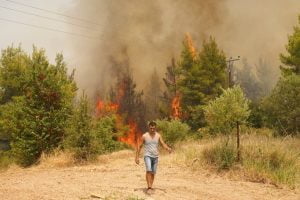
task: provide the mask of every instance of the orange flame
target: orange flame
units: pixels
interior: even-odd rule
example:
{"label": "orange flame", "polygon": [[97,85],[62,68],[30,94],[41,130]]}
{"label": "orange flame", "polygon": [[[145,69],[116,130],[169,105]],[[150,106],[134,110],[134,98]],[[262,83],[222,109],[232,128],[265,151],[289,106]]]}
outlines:
{"label": "orange flame", "polygon": [[[121,116],[122,115],[118,114],[119,105],[115,103],[110,102],[106,102],[99,100],[98,101],[96,107],[96,115],[99,117],[106,116],[112,114],[116,114],[116,121],[117,127],[121,127],[124,123],[122,122],[124,121]],[[142,132],[138,130],[137,124],[132,120],[129,120],[129,131],[124,134],[124,136],[118,138],[119,141],[127,144],[133,147],[134,148],[136,148],[137,144],[139,144],[141,141]]]}
{"label": "orange flame", "polygon": [[189,51],[192,56],[193,60],[195,58],[196,54],[196,48],[195,48],[191,37],[189,33],[186,33],[185,37],[185,41]]}
{"label": "orange flame", "polygon": [[112,113],[116,113],[118,109],[119,105],[109,102],[108,103],[100,100],[98,100],[96,108],[96,112],[97,116],[102,116],[107,115]]}
{"label": "orange flame", "polygon": [[181,112],[180,103],[180,99],[178,95],[177,95],[173,98],[171,106],[172,108],[172,117],[175,119],[180,119],[181,115],[181,114],[180,110]]}
{"label": "orange flame", "polygon": [[139,143],[140,145],[142,133],[138,129],[137,124],[133,121],[129,121],[129,130],[126,134],[125,136],[119,138],[119,142],[120,141],[129,145],[135,148]]}

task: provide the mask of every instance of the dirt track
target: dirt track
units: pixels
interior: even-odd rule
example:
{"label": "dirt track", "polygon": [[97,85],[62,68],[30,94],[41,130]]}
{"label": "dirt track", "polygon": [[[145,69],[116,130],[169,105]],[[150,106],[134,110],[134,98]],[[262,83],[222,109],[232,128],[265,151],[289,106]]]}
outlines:
{"label": "dirt track", "polygon": [[39,200],[43,199],[48,200],[68,199],[72,200],[81,199],[181,199],[193,200],[191,199],[211,199],[234,200],[255,199],[259,200],[266,199],[283,199],[299,200],[300,196],[299,192],[286,189],[279,189],[274,186],[266,184],[238,181],[232,181],[225,178],[204,171],[198,172],[191,172],[190,170],[176,166],[169,162],[168,155],[160,157],[157,178],[154,183],[155,193],[151,195],[145,194],[144,189],[146,185],[144,175],[144,166],[142,160],[140,165],[134,165],[133,152],[127,151],[122,151],[109,156],[104,157],[96,164],[92,164],[83,166],[61,167],[38,166],[27,169],[22,169],[16,168],[0,173],[0,199],[7,200],[23,200],[32,199]]}

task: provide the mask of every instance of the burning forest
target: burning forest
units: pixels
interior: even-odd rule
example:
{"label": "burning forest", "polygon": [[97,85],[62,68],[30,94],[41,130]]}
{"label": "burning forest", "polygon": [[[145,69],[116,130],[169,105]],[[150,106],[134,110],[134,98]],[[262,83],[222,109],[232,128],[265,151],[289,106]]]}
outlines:
{"label": "burning forest", "polygon": [[[144,138],[145,144],[154,149],[160,144],[170,153],[177,147],[183,159],[172,157],[180,166],[190,164],[201,168],[203,163],[213,169],[235,172],[252,173],[248,177],[257,176],[254,181],[261,180],[278,185],[285,184],[293,187],[300,185],[295,174],[299,174],[299,156],[300,110],[299,98],[300,78],[300,16],[296,22],[300,7],[299,1],[267,0],[263,1],[213,0],[162,0],[101,1],[97,0],[84,1],[74,0],[69,11],[83,16],[77,17],[62,13],[58,16],[65,20],[41,15],[47,12],[50,16],[58,13],[21,3],[17,11],[11,5],[17,5],[18,1],[3,1],[8,7],[0,6],[8,12],[18,12],[31,17],[29,22],[0,17],[0,21],[53,32],[48,41],[43,38],[36,45],[47,44],[61,48],[67,47],[72,49],[58,49],[54,52],[66,52],[66,58],[60,53],[53,57],[54,53],[50,50],[48,59],[45,49],[34,46],[28,54],[28,43],[24,47],[11,45],[16,40],[9,40],[9,46],[2,50],[0,57],[0,167],[14,163],[26,167],[39,164],[46,157],[58,151],[70,155],[73,164],[79,164],[97,160],[102,155],[126,149],[126,156],[133,154]],[[31,31],[21,32],[5,27],[1,31],[1,36],[8,30],[7,37],[29,38],[27,34],[34,35]],[[42,20],[54,23],[65,24],[64,29],[45,23],[44,27],[37,24]],[[159,149],[152,152],[150,162],[155,162]],[[75,38],[69,39],[61,38],[58,34],[64,34]],[[101,170],[91,170],[101,176],[105,172]],[[147,170],[147,177],[153,180],[154,175]],[[135,161],[139,165],[139,158],[137,153]],[[68,65],[78,66],[76,71]],[[39,10],[40,14],[35,14],[33,10]],[[21,8],[31,8],[31,12]],[[78,91],[84,91],[82,95],[78,95]],[[190,154],[190,149],[198,154]],[[31,20],[37,16],[39,20]]]}

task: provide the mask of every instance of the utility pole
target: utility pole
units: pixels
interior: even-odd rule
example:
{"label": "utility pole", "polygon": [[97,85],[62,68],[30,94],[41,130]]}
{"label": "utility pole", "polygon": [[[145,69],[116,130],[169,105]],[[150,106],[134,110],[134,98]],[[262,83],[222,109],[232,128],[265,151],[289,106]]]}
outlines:
{"label": "utility pole", "polygon": [[[234,81],[232,80],[233,64],[236,61],[240,60],[240,56],[236,57],[238,58],[234,58],[230,57],[226,62],[228,63],[228,88],[230,88],[234,85]],[[240,147],[240,126],[239,121],[236,121],[236,125],[237,133],[236,131],[237,141],[236,139],[237,145],[237,161],[240,162],[240,154],[241,156]]]}
{"label": "utility pole", "polygon": [[234,58],[230,57],[226,62],[227,62],[228,78],[228,86],[229,88],[233,86],[234,84],[233,80],[232,79],[233,66],[234,62],[240,60],[240,56],[236,57],[238,58]]}

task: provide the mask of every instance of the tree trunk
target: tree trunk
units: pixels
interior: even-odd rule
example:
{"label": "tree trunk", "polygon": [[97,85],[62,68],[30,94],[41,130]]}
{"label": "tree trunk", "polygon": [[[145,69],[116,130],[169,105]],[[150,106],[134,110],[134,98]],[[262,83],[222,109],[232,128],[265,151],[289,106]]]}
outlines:
{"label": "tree trunk", "polygon": [[237,132],[237,160],[239,163],[240,159],[240,133],[239,126],[240,128],[239,123],[237,120],[236,124]]}

